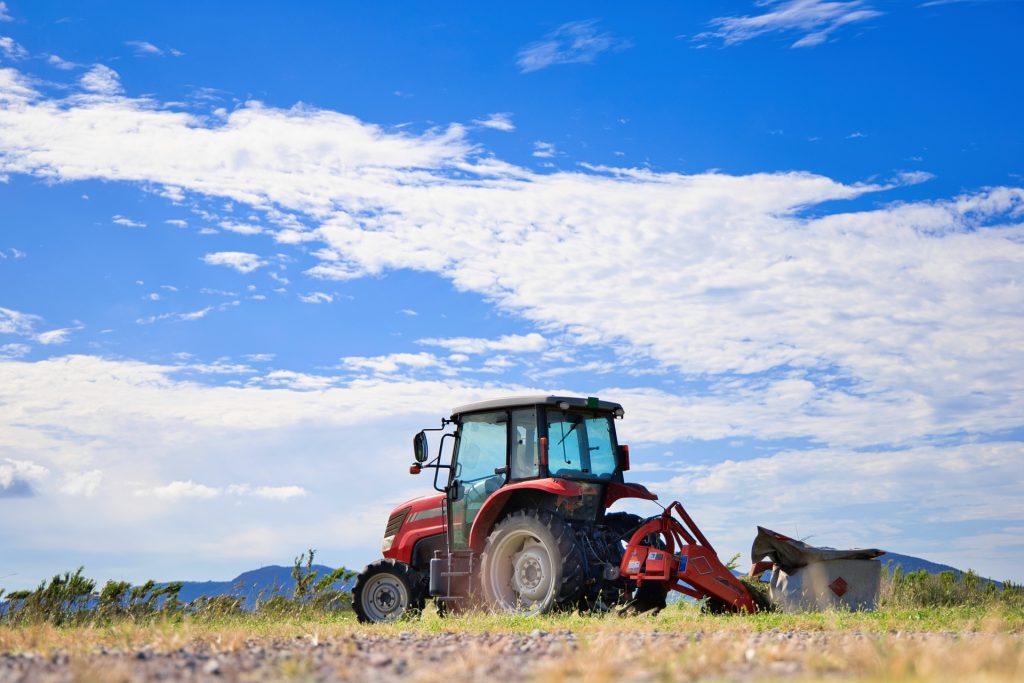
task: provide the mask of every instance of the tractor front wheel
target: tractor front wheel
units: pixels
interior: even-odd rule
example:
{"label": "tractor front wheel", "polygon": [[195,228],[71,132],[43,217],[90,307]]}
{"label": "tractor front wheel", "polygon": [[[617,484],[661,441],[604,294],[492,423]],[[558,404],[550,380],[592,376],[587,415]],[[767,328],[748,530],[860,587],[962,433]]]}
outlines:
{"label": "tractor front wheel", "polygon": [[533,510],[521,510],[507,517],[495,526],[487,540],[481,562],[480,578],[484,596],[492,607],[500,611],[530,615],[546,613],[560,606],[570,606],[583,594],[585,574],[584,558],[573,531],[560,517],[547,511]]}
{"label": "tractor front wheel", "polygon": [[406,564],[392,559],[382,559],[370,564],[358,575],[353,590],[353,607],[359,621],[365,623],[384,622],[393,621],[401,617],[411,609],[421,610],[424,605],[423,581],[419,573]]}

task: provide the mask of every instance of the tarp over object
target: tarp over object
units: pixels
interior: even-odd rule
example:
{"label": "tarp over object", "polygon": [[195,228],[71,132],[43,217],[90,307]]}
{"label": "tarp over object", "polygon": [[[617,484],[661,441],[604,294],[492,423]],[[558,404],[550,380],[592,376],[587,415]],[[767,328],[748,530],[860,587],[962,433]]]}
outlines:
{"label": "tarp over object", "polygon": [[831,608],[858,610],[872,610],[876,606],[880,584],[881,565],[875,558],[885,553],[877,549],[861,549],[841,550],[815,547],[758,526],[758,534],[752,546],[752,560],[755,564],[767,556],[773,563],[770,585],[770,596],[773,602],[785,611],[821,610]]}
{"label": "tarp over object", "polygon": [[842,550],[815,547],[762,527],[758,526],[758,533],[753,543],[751,553],[751,562],[756,563],[767,557],[775,564],[790,574],[811,563],[836,560],[870,560],[883,555],[885,551],[877,549],[858,549]]}

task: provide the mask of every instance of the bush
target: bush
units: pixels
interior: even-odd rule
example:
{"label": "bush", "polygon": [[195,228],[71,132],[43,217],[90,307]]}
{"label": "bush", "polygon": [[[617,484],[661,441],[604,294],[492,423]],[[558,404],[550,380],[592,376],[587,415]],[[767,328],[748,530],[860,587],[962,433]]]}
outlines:
{"label": "bush", "polygon": [[980,578],[975,572],[969,570],[958,576],[953,571],[945,571],[938,574],[931,574],[923,570],[905,573],[900,565],[893,566],[890,562],[883,567],[880,601],[881,606],[906,607],[992,606],[997,604],[1024,609],[1024,589],[1010,581],[1003,582],[1002,587],[992,580]]}
{"label": "bush", "polygon": [[[183,603],[178,599],[184,584],[177,582],[160,585],[151,580],[135,587],[125,581],[109,581],[97,592],[96,582],[83,576],[81,567],[74,572],[67,572],[39,585],[37,589],[6,593],[0,588],[0,624],[17,625],[48,623],[56,626],[94,624],[108,624],[119,621],[137,622],[188,616],[215,619],[245,614],[245,597],[237,594],[201,597],[189,603]],[[351,607],[351,593],[336,585],[356,576],[354,572],[341,568],[318,578],[318,572],[312,569],[315,549],[296,557],[292,574],[297,582],[291,598],[281,595],[274,589],[267,601],[257,600],[256,612],[278,615],[321,614]]]}

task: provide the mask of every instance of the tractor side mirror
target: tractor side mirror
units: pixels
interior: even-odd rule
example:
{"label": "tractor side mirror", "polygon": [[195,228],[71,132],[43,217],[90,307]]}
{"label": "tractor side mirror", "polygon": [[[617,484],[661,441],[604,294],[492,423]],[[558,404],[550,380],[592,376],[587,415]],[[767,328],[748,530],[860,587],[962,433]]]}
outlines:
{"label": "tractor side mirror", "polygon": [[628,471],[630,468],[629,445],[621,445],[618,447],[619,457],[619,463],[621,471]]}
{"label": "tractor side mirror", "polygon": [[421,431],[415,435],[413,444],[414,448],[414,457],[417,463],[425,463],[429,456],[429,449],[427,439],[425,432]]}

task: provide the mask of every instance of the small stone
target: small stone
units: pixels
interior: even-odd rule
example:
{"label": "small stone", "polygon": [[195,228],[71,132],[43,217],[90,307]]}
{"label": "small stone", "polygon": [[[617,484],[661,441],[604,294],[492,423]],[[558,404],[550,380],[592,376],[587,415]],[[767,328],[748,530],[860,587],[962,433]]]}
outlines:
{"label": "small stone", "polygon": [[376,667],[384,667],[389,665],[392,661],[390,656],[382,653],[375,653],[369,657],[369,665]]}
{"label": "small stone", "polygon": [[220,662],[216,659],[209,659],[203,667],[203,673],[210,675],[219,675],[221,672],[221,666]]}
{"label": "small stone", "polygon": [[753,648],[749,648],[744,652],[744,657],[747,662],[753,661],[756,656],[756,650]]}

